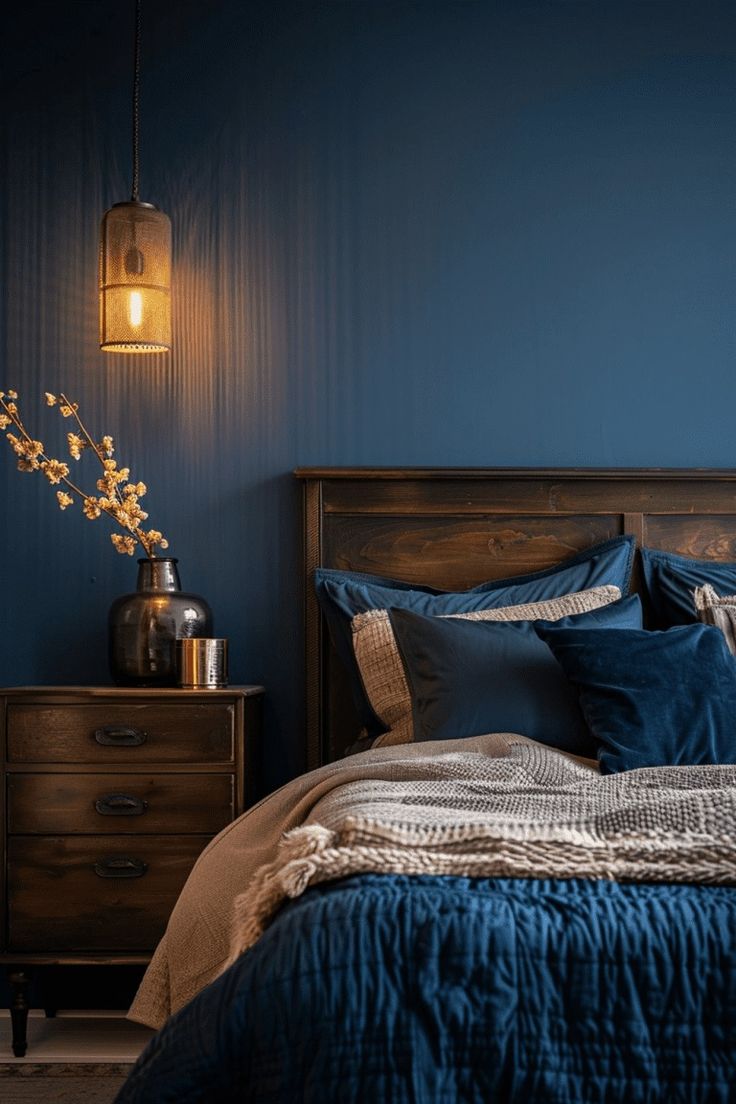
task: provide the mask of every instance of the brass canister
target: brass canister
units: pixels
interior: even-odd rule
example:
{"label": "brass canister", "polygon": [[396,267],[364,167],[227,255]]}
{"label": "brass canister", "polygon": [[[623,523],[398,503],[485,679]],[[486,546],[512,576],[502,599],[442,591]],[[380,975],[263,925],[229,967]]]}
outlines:
{"label": "brass canister", "polygon": [[183,688],[197,689],[226,687],[228,683],[227,654],[227,638],[183,638],[176,641],[178,684]]}

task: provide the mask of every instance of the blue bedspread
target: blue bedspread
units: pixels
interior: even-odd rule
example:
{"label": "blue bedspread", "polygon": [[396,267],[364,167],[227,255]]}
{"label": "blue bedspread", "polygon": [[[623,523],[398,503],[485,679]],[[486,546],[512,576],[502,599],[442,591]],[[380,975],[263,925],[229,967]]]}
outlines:
{"label": "blue bedspread", "polygon": [[725,1104],[736,1099],[736,889],[682,885],[627,885],[608,882],[363,875],[315,887],[282,909],[258,943],[166,1025],[151,1041],[118,1097],[117,1104],[252,1102],[256,1104],[316,1104],[378,1102],[416,1104],[519,1102],[523,1104]]}

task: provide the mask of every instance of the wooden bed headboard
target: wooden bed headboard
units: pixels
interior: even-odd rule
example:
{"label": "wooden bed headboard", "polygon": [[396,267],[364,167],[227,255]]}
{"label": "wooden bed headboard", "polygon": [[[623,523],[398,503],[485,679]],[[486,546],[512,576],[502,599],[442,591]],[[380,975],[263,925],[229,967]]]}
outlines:
{"label": "wooden bed headboard", "polygon": [[[544,569],[585,548],[619,534],[634,534],[638,544],[712,560],[736,561],[736,470],[684,469],[391,469],[303,468],[294,473],[303,481],[307,723],[307,769],[338,757],[358,737],[358,725],[345,676],[329,640],[314,593],[311,576],[317,566],[356,570],[446,589],[463,589],[488,580]],[[632,585],[638,587],[637,564]]]}

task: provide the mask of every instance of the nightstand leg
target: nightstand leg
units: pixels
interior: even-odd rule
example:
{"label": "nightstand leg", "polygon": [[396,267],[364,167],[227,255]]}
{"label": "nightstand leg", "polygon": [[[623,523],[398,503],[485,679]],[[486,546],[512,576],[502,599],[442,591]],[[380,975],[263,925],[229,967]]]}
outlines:
{"label": "nightstand leg", "polygon": [[12,1047],[14,1056],[20,1058],[25,1056],[27,1048],[27,1024],[29,1007],[28,1000],[28,991],[30,979],[28,972],[21,970],[11,970],[7,976],[11,987],[12,1001],[10,1009],[12,1029]]}

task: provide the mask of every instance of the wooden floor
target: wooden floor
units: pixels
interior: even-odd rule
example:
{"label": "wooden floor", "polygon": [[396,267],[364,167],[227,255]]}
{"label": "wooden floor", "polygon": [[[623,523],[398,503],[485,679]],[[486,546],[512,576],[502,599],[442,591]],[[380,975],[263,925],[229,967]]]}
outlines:
{"label": "wooden floor", "polygon": [[46,1019],[42,1011],[32,1011],[29,1020],[27,1056],[21,1060],[12,1056],[9,1013],[0,1011],[0,1101],[4,1104],[111,1104],[131,1067],[153,1033],[148,1029],[126,1020],[123,1012],[60,1012],[54,1019]]}

